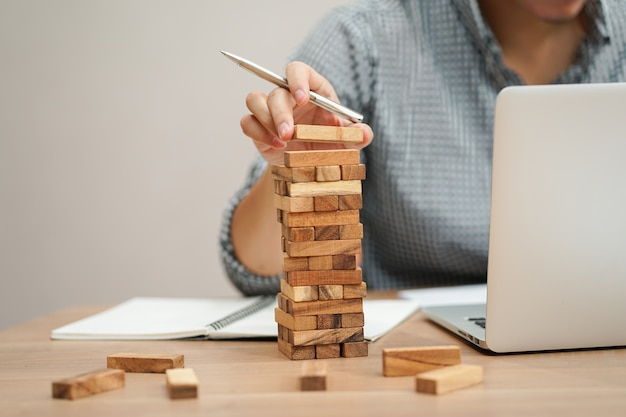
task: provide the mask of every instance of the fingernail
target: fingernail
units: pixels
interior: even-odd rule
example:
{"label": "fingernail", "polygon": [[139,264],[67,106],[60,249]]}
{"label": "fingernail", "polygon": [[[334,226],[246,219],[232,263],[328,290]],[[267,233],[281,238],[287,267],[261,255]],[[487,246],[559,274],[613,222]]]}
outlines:
{"label": "fingernail", "polygon": [[290,129],[290,127],[288,123],[284,122],[280,124],[278,130],[279,138],[282,139],[283,139],[288,136]]}
{"label": "fingernail", "polygon": [[303,104],[307,99],[307,94],[301,89],[300,89],[295,92],[294,97],[296,101],[297,104]]}
{"label": "fingernail", "polygon": [[278,137],[274,137],[272,142],[272,146],[275,148],[281,149],[286,147],[287,145],[286,143],[279,138]]}

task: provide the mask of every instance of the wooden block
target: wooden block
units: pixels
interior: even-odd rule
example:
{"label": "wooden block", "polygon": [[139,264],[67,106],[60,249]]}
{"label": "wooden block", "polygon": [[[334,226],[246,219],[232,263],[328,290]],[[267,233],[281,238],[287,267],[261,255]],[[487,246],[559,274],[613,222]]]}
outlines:
{"label": "wooden block", "polygon": [[[283,196],[278,194],[274,194],[274,206],[279,209],[289,212],[311,212],[315,210],[314,199],[313,197],[293,197]],[[337,206],[338,208],[338,201]]]}
{"label": "wooden block", "polygon": [[128,353],[119,353],[107,356],[107,368],[120,369],[127,372],[138,373],[164,373],[167,369],[178,368],[184,368],[184,356],[176,354]]}
{"label": "wooden block", "polygon": [[284,253],[283,264],[283,270],[285,273],[293,271],[305,271],[309,270],[309,258],[305,257],[290,257]]}
{"label": "wooden block", "polygon": [[364,327],[364,313],[346,313],[341,315],[341,319],[342,327]]}
{"label": "wooden block", "polygon": [[275,181],[296,182],[311,182],[315,181],[316,174],[316,170],[314,166],[308,167],[303,167],[293,168],[287,167],[280,165],[272,165],[271,170],[272,176]]}
{"label": "wooden block", "polygon": [[459,346],[426,346],[422,347],[402,348],[393,348],[383,349],[383,376],[400,376],[415,375],[427,371],[461,363],[461,352]]}
{"label": "wooden block", "polygon": [[198,380],[195,371],[190,368],[180,368],[176,369],[170,369],[166,370],[166,377],[167,389],[170,399],[176,399],[197,398],[198,394]]}
{"label": "wooden block", "polygon": [[330,240],[340,240],[340,230],[342,226],[336,225],[330,225],[326,226],[314,226],[315,232],[315,241]]}
{"label": "wooden block", "polygon": [[287,283],[283,278],[280,283],[281,287],[281,293],[296,302],[309,301],[314,301],[319,299],[319,295],[318,286],[313,285],[311,286],[292,286]]}
{"label": "wooden block", "polygon": [[[317,330],[326,329],[331,329],[342,328],[342,314],[322,314],[317,316]],[[352,327],[357,327],[356,325]]]}
{"label": "wooden block", "polygon": [[348,239],[344,240],[327,240],[300,242],[286,242],[286,253],[290,256],[294,257],[303,256],[309,257],[318,256],[344,254],[359,254],[362,252],[361,239]]}
{"label": "wooden block", "polygon": [[360,298],[365,298],[367,294],[367,286],[365,282],[360,283],[362,284],[352,285],[343,285],[343,299]]}
{"label": "wooden block", "polygon": [[333,166],[319,166],[315,167],[315,181],[319,182],[338,181],[342,181],[342,173],[341,168],[338,164]]}
{"label": "wooden block", "polygon": [[282,294],[278,293],[278,298],[284,300],[284,309],[281,304],[281,309],[287,313],[296,316],[309,316],[327,314],[363,313],[362,299],[351,299],[314,301],[300,302],[295,302],[289,299]]}
{"label": "wooden block", "polygon": [[362,208],[362,194],[351,194],[349,195],[342,195],[338,196],[338,210],[358,210]]}
{"label": "wooden block", "polygon": [[[339,196],[335,195],[329,195],[327,196],[320,196],[312,197],[314,201],[313,205],[314,209],[313,211],[319,212],[320,211],[335,211],[339,210]],[[302,198],[312,198],[310,197],[299,197]]]}
{"label": "wooden block", "polygon": [[308,257],[308,270],[314,271],[319,270],[329,270],[333,269],[333,256],[328,255],[326,256],[322,256]]}
{"label": "wooden block", "polygon": [[283,237],[285,237],[287,241],[303,242],[306,241],[315,241],[315,229],[313,226],[303,227],[288,227],[283,224]]}
{"label": "wooden block", "polygon": [[341,211],[325,212],[301,213],[294,213],[284,212],[282,215],[282,219],[284,224],[289,227],[305,227],[318,226],[335,225],[358,224],[360,221],[360,214],[358,210],[345,210]]}
{"label": "wooden block", "polygon": [[351,195],[362,194],[362,190],[361,181],[330,181],[326,182],[291,183],[286,183],[287,189],[287,195],[293,197],[310,197],[330,195]]}
{"label": "wooden block", "polygon": [[339,225],[339,239],[345,240],[348,239],[363,239],[363,225],[361,223],[357,224]]}
{"label": "wooden block", "polygon": [[276,216],[278,223],[284,223],[283,210],[279,209],[277,209],[276,214]]}
{"label": "wooden block", "polygon": [[325,344],[331,344],[364,341],[363,327],[357,328],[349,328],[331,329],[315,330],[295,331],[289,330],[289,343],[295,346],[307,346]]}
{"label": "wooden block", "polygon": [[287,187],[287,183],[288,182],[284,181],[275,180],[274,183],[274,193],[282,196],[286,196],[288,194]]}
{"label": "wooden block", "polygon": [[331,150],[311,151],[285,151],[284,158],[285,166],[290,167],[321,166],[319,165],[351,165],[360,163],[360,151],[351,149],[335,149]]}
{"label": "wooden block", "polygon": [[361,143],[363,140],[363,132],[360,128],[350,127],[329,126],[317,125],[310,125],[298,124],[294,126],[294,134],[291,141],[322,142],[335,143]]}
{"label": "wooden block", "polygon": [[52,383],[52,397],[55,398],[73,400],[97,394],[103,392],[124,387],[125,383],[125,371],[117,369],[103,369],[85,373],[69,378],[56,381]]}
{"label": "wooden block", "polygon": [[357,268],[357,259],[356,255],[332,255],[332,269],[339,270],[351,270]]}
{"label": "wooden block", "polygon": [[309,361],[303,363],[301,376],[300,377],[300,387],[301,391],[322,391],[326,390],[326,386],[327,366],[325,362],[319,361]]}
{"label": "wooden block", "polygon": [[316,351],[315,346],[294,346],[287,341],[278,338],[278,349],[283,355],[292,360],[301,360],[316,359]]}
{"label": "wooden block", "polygon": [[358,164],[356,165],[341,165],[341,180],[366,180],[366,168],[364,164]]}
{"label": "wooden block", "polygon": [[359,357],[364,357],[368,356],[368,344],[365,340],[360,342],[349,342],[341,344],[341,356],[346,358]]}
{"label": "wooden block", "polygon": [[279,308],[275,308],[275,321],[280,325],[287,329],[296,330],[314,330],[318,328],[318,316],[294,316],[285,312]]}
{"label": "wooden block", "polygon": [[416,376],[416,392],[435,394],[442,394],[475,385],[481,383],[483,379],[483,370],[481,366],[475,365],[470,365],[460,364],[422,373]]}
{"label": "wooden block", "polygon": [[[319,300],[328,300],[341,299],[345,298],[344,295],[344,285],[318,285],[318,294]],[[349,297],[352,298],[359,298],[357,297]]]}
{"label": "wooden block", "polygon": [[316,359],[324,359],[337,358],[341,357],[341,344],[326,344],[322,345],[315,345],[316,353]]}
{"label": "wooden block", "polygon": [[285,279],[289,285],[294,286],[319,285],[356,285],[362,283],[362,271],[360,267],[352,270],[326,270],[294,271],[288,272],[285,277]]}

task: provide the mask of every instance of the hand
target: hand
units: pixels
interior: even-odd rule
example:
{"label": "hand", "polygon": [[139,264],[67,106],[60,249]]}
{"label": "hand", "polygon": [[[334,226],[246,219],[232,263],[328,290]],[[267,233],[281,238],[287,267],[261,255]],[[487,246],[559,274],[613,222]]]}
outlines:
{"label": "hand", "polygon": [[[368,125],[361,123],[354,124],[314,105],[309,102],[309,92],[312,90],[334,101],[338,101],[336,93],[331,84],[311,67],[301,62],[292,62],[287,66],[286,73],[290,90],[279,88],[273,90],[267,95],[259,91],[251,92],[246,99],[246,104],[251,113],[241,118],[241,128],[245,135],[251,138],[262,156],[271,164],[282,164],[284,159],[284,150],[290,150],[350,148],[360,149],[368,145],[373,140],[373,132]],[[359,144],[347,144],[293,143],[289,142],[294,133],[294,124],[314,124],[334,126],[357,126],[362,128],[364,140]]]}

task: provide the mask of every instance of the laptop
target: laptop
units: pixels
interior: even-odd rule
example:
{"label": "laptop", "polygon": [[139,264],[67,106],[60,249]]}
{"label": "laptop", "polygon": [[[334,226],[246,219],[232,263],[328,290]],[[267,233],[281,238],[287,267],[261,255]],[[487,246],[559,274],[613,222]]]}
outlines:
{"label": "laptop", "polygon": [[626,83],[590,84],[510,87],[502,90],[496,100],[494,135],[491,209],[486,304],[435,306],[422,309],[428,318],[485,350],[501,353],[626,346]]}

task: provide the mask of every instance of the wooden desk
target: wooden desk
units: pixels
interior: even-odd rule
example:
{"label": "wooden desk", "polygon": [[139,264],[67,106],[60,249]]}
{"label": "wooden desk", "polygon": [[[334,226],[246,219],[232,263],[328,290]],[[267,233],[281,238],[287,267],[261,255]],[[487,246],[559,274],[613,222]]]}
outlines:
{"label": "wooden desk", "polygon": [[[126,341],[51,341],[49,335],[52,329],[103,309],[103,307],[82,307],[67,309],[0,332],[0,415],[5,416],[174,416],[191,415],[214,416],[301,416],[386,416],[418,415],[483,416],[490,415],[513,416],[626,416],[626,349],[497,356],[485,355],[427,321],[418,313],[391,333],[370,346],[370,354],[368,358],[328,359],[328,390],[324,392],[298,392],[298,379],[302,362],[288,360],[278,353],[275,342],[236,341],[174,341],[152,342]],[[164,375],[160,374],[127,374],[125,388],[74,401],[51,399],[51,381],[105,367],[107,354],[125,352],[184,353],[187,366],[195,369],[200,380],[199,399],[171,401],[166,395]],[[461,346],[464,363],[483,365],[485,373],[484,384],[441,396],[415,393],[413,377],[382,377],[381,351],[384,347],[455,344]]]}

